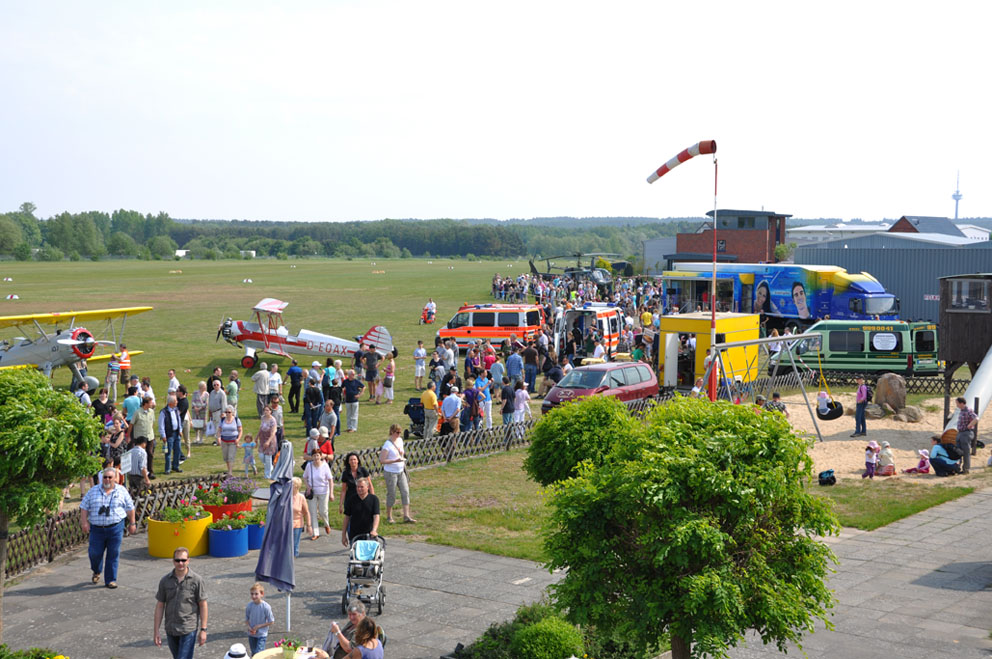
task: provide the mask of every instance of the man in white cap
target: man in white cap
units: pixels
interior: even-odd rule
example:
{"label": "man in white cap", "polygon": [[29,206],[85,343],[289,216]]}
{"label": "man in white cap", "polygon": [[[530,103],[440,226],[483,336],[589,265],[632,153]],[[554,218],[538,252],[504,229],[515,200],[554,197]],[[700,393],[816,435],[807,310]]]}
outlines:
{"label": "man in white cap", "polygon": [[322,378],[322,373],[321,366],[320,362],[316,360],[312,362],[310,370],[308,372],[308,379],[313,379],[320,383]]}
{"label": "man in white cap", "polygon": [[451,386],[449,395],[444,400],[441,407],[443,422],[447,423],[451,429],[452,434],[459,432],[459,417],[462,403],[462,399],[459,395],[459,388],[456,386]]}

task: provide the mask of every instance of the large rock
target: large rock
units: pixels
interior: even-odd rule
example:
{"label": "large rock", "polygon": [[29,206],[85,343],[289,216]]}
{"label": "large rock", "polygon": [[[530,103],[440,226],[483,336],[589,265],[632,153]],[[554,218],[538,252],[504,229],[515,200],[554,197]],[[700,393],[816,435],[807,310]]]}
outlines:
{"label": "large rock", "polygon": [[886,413],[884,409],[880,406],[874,403],[870,403],[866,406],[865,413],[866,417],[872,419],[881,419],[885,417]]}
{"label": "large rock", "polygon": [[878,405],[882,405],[887,404],[895,410],[900,410],[906,406],[906,385],[903,377],[896,374],[887,373],[878,378],[875,388],[873,402]]}
{"label": "large rock", "polygon": [[897,410],[887,403],[882,403],[880,406],[888,413],[892,414],[896,414]]}
{"label": "large rock", "polygon": [[900,413],[898,413],[893,416],[893,420],[899,422],[905,422],[907,421],[907,417]]}
{"label": "large rock", "polygon": [[906,417],[909,422],[916,423],[923,421],[924,415],[923,411],[919,407],[910,405],[900,410],[901,414]]}

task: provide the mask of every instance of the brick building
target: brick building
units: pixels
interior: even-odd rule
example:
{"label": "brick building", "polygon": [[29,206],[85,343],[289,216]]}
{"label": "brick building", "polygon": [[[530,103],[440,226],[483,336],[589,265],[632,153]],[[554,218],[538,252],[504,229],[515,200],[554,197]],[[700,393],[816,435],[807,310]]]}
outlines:
{"label": "brick building", "polygon": [[[733,210],[719,210],[717,217],[717,251],[719,260],[730,260],[747,263],[776,263],[774,252],[776,245],[786,243],[786,219],[792,215],[763,211]],[[700,254],[708,255],[706,261],[711,258],[713,245],[712,222],[704,222],[695,233],[678,233],[676,239],[676,254],[672,255],[672,261],[698,260]],[[713,210],[706,214],[712,218]]]}

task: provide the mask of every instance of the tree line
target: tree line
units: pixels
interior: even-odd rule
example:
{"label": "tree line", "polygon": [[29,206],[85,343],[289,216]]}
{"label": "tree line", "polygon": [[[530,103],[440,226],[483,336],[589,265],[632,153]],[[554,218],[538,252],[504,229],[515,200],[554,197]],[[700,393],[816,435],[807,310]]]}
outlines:
{"label": "tree line", "polygon": [[417,220],[385,220],[364,222],[271,222],[173,219],[167,213],[143,214],[133,210],[66,212],[42,219],[36,216],[36,206],[28,201],[14,211],[0,214],[0,256],[51,261],[116,257],[150,259],[172,259],[179,248],[195,259],[241,258],[243,252],[253,250],[259,257],[474,257],[508,258],[568,255],[578,252],[611,252],[634,260],[641,252],[641,241],[696,228],[698,220],[644,222],[642,217],[628,223],[618,217],[615,224],[576,221],[574,226],[548,226],[538,222],[488,223],[449,219]]}

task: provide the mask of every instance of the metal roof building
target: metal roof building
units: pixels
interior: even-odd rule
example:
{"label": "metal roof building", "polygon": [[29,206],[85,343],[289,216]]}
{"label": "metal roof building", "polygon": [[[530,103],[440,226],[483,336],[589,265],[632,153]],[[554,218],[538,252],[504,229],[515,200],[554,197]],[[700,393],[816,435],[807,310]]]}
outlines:
{"label": "metal roof building", "polygon": [[867,272],[877,278],[886,288],[900,299],[900,317],[907,320],[939,320],[940,278],[966,273],[987,271],[992,263],[992,241],[976,242],[965,236],[953,236],[935,232],[911,233],[888,232],[843,240],[819,242],[800,246],[795,250],[794,263],[809,265],[833,265],[845,268],[850,272]]}

